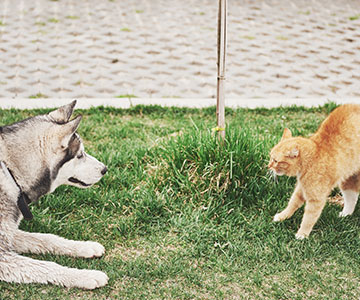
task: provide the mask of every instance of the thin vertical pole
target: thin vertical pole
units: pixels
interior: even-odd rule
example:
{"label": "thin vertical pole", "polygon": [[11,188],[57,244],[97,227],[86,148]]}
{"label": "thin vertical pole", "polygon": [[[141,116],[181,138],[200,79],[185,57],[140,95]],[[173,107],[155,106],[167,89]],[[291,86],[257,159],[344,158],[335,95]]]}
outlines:
{"label": "thin vertical pole", "polygon": [[217,89],[217,128],[218,134],[220,139],[225,140],[225,65],[226,49],[227,19],[227,0],[219,0],[218,28],[218,41],[217,45],[218,49],[218,66]]}

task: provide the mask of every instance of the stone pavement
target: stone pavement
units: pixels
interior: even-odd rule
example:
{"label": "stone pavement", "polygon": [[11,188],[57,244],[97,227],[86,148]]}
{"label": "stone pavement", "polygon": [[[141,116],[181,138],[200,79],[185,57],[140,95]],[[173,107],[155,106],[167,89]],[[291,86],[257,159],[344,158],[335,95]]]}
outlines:
{"label": "stone pavement", "polygon": [[[216,98],[216,53],[218,0],[0,0],[0,98],[13,98],[17,99],[46,97],[55,99],[135,97],[144,98],[169,99],[173,102],[182,102],[180,98],[207,99]],[[360,0],[228,0],[228,36],[226,97],[257,102],[261,99],[326,99],[335,100],[360,98]]]}

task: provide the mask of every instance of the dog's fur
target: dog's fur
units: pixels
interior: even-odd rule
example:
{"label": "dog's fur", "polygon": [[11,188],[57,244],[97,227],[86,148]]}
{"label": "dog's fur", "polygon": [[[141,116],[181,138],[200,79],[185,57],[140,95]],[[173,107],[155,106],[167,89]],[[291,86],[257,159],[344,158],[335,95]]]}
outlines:
{"label": "dog's fur", "polygon": [[83,270],[65,267],[52,262],[37,260],[17,254],[28,252],[37,254],[44,253],[49,253],[89,258],[102,256],[105,250],[103,246],[97,242],[68,240],[51,234],[33,233],[25,232],[17,229],[22,217],[18,202],[20,195],[25,194],[30,202],[36,201],[40,197],[55,190],[59,185],[68,184],[83,188],[90,186],[100,180],[107,170],[104,164],[84,152],[82,141],[76,131],[81,120],[81,115],[70,121],[76,101],[73,102],[45,115],[36,116],[8,126],[0,127],[0,273],[0,280],[21,283],[50,283],[70,287],[77,287],[87,289],[92,289],[103,286],[107,283],[108,278],[105,273],[94,270]]}

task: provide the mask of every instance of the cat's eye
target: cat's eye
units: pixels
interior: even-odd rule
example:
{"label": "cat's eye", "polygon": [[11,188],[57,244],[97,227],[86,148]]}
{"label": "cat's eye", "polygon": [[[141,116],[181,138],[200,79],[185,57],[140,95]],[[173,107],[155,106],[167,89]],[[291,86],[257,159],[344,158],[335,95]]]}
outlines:
{"label": "cat's eye", "polygon": [[279,162],[275,159],[273,159],[273,162],[275,163]]}
{"label": "cat's eye", "polygon": [[77,157],[79,159],[83,158],[84,157],[84,153],[82,152],[78,154]]}

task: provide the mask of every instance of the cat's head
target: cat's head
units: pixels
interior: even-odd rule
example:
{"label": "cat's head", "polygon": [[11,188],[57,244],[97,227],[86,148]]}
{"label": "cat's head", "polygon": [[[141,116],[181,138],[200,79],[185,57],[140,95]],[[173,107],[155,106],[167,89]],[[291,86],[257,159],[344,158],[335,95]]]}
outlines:
{"label": "cat's head", "polygon": [[270,160],[268,166],[271,172],[275,175],[279,175],[296,176],[300,172],[301,164],[300,160],[301,144],[303,138],[293,137],[289,129],[285,128],[281,139],[279,143],[271,150],[270,155]]}

